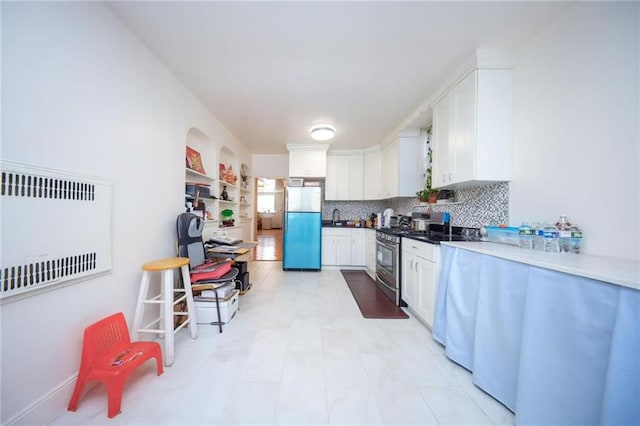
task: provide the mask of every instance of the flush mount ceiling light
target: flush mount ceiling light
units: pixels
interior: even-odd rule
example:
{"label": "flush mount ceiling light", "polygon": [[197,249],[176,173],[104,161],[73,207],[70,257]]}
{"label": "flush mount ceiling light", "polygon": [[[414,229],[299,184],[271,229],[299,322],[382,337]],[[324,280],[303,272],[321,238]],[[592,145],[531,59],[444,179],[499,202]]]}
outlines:
{"label": "flush mount ceiling light", "polygon": [[334,137],[336,131],[334,126],[327,124],[317,124],[310,129],[310,133],[311,137],[315,140],[323,141],[331,139]]}

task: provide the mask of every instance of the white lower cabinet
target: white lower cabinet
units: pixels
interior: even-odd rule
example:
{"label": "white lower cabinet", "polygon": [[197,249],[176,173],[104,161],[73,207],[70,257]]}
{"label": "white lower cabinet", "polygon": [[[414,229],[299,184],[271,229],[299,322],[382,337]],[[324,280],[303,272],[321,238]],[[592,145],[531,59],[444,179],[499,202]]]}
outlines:
{"label": "white lower cabinet", "polygon": [[365,229],[351,229],[351,241],[352,245],[351,256],[351,266],[366,266],[366,258]]}
{"label": "white lower cabinet", "polygon": [[367,272],[371,278],[375,280],[376,278],[376,233],[375,229],[364,229],[365,237],[365,260],[366,268]]}
{"label": "white lower cabinet", "polygon": [[322,265],[331,266],[350,265],[351,261],[351,229],[322,228]]}
{"label": "white lower cabinet", "polygon": [[433,325],[436,291],[437,263],[438,246],[405,238],[402,238],[402,275],[401,286],[402,298],[416,315],[431,328]]}
{"label": "white lower cabinet", "polygon": [[322,265],[329,266],[365,266],[365,236],[364,229],[337,228],[323,228],[322,233]]}

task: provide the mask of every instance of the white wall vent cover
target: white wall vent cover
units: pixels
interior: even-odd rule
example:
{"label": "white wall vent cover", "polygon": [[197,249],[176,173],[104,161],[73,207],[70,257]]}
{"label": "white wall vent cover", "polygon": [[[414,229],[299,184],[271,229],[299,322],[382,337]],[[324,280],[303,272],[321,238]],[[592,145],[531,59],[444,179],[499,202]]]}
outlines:
{"label": "white wall vent cover", "polygon": [[1,245],[0,252],[0,300],[36,290],[58,285],[89,276],[109,271],[112,265],[112,181],[107,179],[42,168],[13,162],[1,161],[0,206]]}

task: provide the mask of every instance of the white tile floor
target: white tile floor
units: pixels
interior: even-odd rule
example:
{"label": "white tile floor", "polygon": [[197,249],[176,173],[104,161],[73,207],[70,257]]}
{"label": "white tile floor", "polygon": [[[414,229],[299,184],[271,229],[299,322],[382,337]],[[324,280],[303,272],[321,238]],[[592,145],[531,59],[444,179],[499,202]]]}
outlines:
{"label": "white tile floor", "polygon": [[334,269],[318,272],[282,272],[281,262],[253,262],[249,266],[253,288],[240,298],[240,312],[220,335],[215,326],[199,325],[199,339],[193,341],[186,329],[176,335],[176,361],[162,376],[156,376],[153,363],[149,362],[129,379],[125,387],[120,414],[113,419],[106,417],[106,395],[101,385],[85,393],[76,412],[64,412],[51,424],[56,425],[116,424],[125,425],[307,424],[364,425],[469,425],[514,424],[514,415],[499,403],[473,385],[470,373],[447,359],[441,346],[433,341],[429,330],[413,318],[405,320],[373,320],[363,318],[340,272]]}

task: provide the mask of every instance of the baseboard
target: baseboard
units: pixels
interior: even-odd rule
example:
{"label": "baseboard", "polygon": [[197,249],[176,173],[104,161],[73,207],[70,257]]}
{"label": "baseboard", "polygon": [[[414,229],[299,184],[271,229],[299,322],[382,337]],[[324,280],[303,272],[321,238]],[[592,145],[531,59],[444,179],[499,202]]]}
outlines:
{"label": "baseboard", "polygon": [[341,265],[343,266],[327,265],[321,265],[321,269],[328,270],[366,270],[366,266],[347,266]]}
{"label": "baseboard", "polygon": [[[33,402],[21,411],[9,419],[5,424],[10,425],[23,425],[48,424],[63,412],[67,407],[73,391],[78,374],[74,374],[37,400]],[[89,387],[84,390],[88,391]]]}

